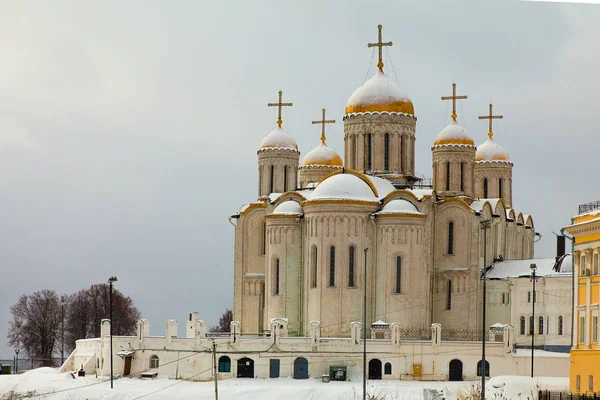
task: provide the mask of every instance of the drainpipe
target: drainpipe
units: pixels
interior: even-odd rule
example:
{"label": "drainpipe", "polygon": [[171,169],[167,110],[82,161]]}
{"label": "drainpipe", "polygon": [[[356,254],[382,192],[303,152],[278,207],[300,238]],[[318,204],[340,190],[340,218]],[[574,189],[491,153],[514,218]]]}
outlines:
{"label": "drainpipe", "polygon": [[[575,304],[574,300],[575,290],[575,276],[574,253],[574,237],[567,236],[564,232],[565,228],[562,228],[560,231],[561,235],[565,237],[571,241],[571,254],[572,274],[571,272],[572,278],[572,287],[571,306],[572,310],[571,329],[571,347],[573,346],[574,332],[574,322],[576,321],[575,316]],[[575,223],[574,222],[574,218],[571,218],[571,224]]]}

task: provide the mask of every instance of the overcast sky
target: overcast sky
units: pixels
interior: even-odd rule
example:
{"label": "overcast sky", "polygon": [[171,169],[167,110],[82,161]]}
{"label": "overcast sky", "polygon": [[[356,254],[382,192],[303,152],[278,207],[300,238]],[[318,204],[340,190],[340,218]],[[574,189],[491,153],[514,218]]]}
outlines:
{"label": "overcast sky", "polygon": [[164,334],[165,319],[179,319],[181,335],[188,311],[196,311],[212,325],[232,302],[233,229],[226,218],[257,197],[256,151],[262,138],[275,127],[276,110],[265,106],[283,89],[285,100],[295,104],[284,113],[284,128],[295,137],[303,155],[319,143],[320,129],[312,124],[324,106],[338,123],[328,127],[328,143],[343,157],[343,111],[348,97],[363,82],[376,62],[366,44],[377,40],[377,24],[383,24],[384,40],[395,43],[387,52],[386,72],[412,97],[417,117],[416,170],[431,177],[431,146],[436,135],[449,121],[449,105],[439,100],[456,80],[459,93],[470,96],[459,107],[459,122],[465,125],[478,145],[486,139],[487,121],[479,121],[491,100],[505,119],[495,123],[495,138],[510,152],[514,165],[514,209],[533,216],[537,231],[544,236],[534,249],[538,257],[554,256],[554,232],[569,223],[579,204],[600,199],[595,177],[599,135],[600,53],[598,49],[600,6],[509,1],[334,1],[171,2],[146,0],[105,2],[4,2],[0,19],[0,359],[14,353],[5,343],[11,306],[21,295],[45,288],[68,294],[118,275],[117,288],[134,299],[144,318],[150,319],[152,335]]}

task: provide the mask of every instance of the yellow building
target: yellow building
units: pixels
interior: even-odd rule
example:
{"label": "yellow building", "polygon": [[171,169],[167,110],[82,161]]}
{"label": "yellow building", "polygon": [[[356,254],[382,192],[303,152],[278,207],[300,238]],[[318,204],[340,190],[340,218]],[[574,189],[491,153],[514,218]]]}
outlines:
{"label": "yellow building", "polygon": [[579,215],[573,218],[572,224],[564,229],[574,237],[575,289],[575,311],[573,315],[574,330],[573,345],[571,352],[570,381],[570,393],[600,393],[600,354],[598,327],[600,288],[599,256],[600,252],[600,201],[579,206]]}

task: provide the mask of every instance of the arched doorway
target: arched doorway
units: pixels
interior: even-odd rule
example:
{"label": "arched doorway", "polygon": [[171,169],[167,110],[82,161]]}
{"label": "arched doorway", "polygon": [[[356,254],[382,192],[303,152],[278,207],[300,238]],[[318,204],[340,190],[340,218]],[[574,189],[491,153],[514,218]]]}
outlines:
{"label": "arched doorway", "polygon": [[294,362],[294,371],[293,378],[296,379],[307,379],[308,377],[308,362],[305,358],[299,357]]}
{"label": "arched doorway", "polygon": [[485,371],[482,369],[483,365],[481,360],[479,360],[477,364],[477,376],[481,376],[484,375],[484,371],[486,377],[490,377],[490,366],[488,361],[486,359],[485,364]]}
{"label": "arched doorway", "polygon": [[368,379],[375,380],[381,380],[382,378],[382,362],[378,359],[373,359],[369,361],[368,368]]}
{"label": "arched doorway", "polygon": [[462,381],[463,379],[463,365],[461,361],[457,359],[454,359],[450,361],[449,366],[449,381]]}
{"label": "arched doorway", "polygon": [[239,359],[237,363],[237,377],[240,378],[254,378],[254,362],[252,359],[245,357],[246,358]]}

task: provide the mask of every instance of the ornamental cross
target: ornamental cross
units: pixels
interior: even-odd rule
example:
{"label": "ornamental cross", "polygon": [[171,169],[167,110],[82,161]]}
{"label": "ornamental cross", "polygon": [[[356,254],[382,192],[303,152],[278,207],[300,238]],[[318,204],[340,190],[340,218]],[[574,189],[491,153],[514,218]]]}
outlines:
{"label": "ornamental cross", "polygon": [[489,103],[489,115],[487,116],[480,116],[477,118],[482,119],[488,119],[489,121],[489,127],[488,136],[491,140],[493,135],[492,126],[492,120],[495,119],[503,119],[503,115],[493,115],[493,105]]}
{"label": "ornamental cross", "polygon": [[392,42],[385,42],[387,43],[382,42],[382,25],[378,25],[378,42],[376,43],[368,43],[368,47],[378,47],[379,55],[379,60],[377,66],[382,73],[383,71],[383,64],[384,66],[382,59],[382,50],[383,46],[392,46]]}
{"label": "ornamental cross", "polygon": [[322,120],[312,121],[312,124],[321,124],[322,126],[322,131],[321,140],[323,145],[327,144],[326,143],[325,128],[325,124],[330,123],[334,123],[337,121],[333,120],[326,120],[325,118],[326,110],[324,107],[322,110]]}
{"label": "ornamental cross", "polygon": [[456,112],[456,100],[459,99],[467,99],[466,95],[457,96],[456,93],[456,85],[454,82],[452,85],[452,96],[445,96],[441,97],[441,100],[452,100],[452,107],[453,107],[452,111],[452,115],[451,115],[454,122],[456,122],[457,115]]}
{"label": "ornamental cross", "polygon": [[281,114],[282,108],[282,107],[287,106],[293,106],[293,103],[282,103],[282,92],[280,89],[279,94],[279,101],[276,103],[268,103],[269,108],[270,107],[278,107],[278,118],[277,123],[279,128],[281,128],[282,122]]}

